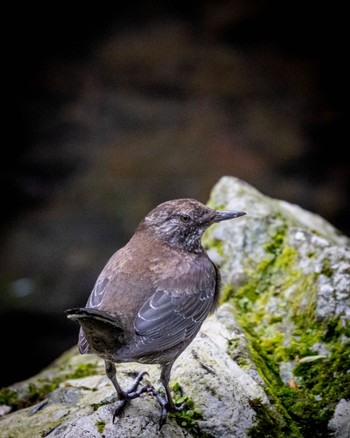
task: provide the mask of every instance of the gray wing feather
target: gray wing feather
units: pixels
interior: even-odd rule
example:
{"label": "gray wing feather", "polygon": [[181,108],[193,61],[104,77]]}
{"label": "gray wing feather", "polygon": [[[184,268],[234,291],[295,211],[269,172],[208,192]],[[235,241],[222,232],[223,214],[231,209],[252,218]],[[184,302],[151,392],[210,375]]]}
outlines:
{"label": "gray wing feather", "polygon": [[[89,308],[98,308],[102,301],[105,292],[109,283],[110,279],[101,275],[100,275],[97,280],[87,302],[86,307]],[[88,353],[89,351],[89,345],[82,328],[80,328],[79,333],[78,344],[79,350],[81,354]]]}
{"label": "gray wing feather", "polygon": [[109,278],[101,275],[102,276],[99,276],[96,282],[89,298],[87,302],[86,307],[91,308],[98,308],[100,305],[110,280]]}
{"label": "gray wing feather", "polygon": [[80,327],[79,332],[78,344],[79,352],[82,354],[88,353],[89,347],[89,345],[84,333],[82,327]]}
{"label": "gray wing feather", "polygon": [[211,287],[203,291],[189,295],[174,296],[166,292],[160,291],[156,292],[141,308],[135,320],[134,326],[137,334],[129,344],[123,353],[135,356],[166,350],[175,346],[182,342],[193,338],[199,329],[212,307],[212,303],[215,292],[215,282]]}

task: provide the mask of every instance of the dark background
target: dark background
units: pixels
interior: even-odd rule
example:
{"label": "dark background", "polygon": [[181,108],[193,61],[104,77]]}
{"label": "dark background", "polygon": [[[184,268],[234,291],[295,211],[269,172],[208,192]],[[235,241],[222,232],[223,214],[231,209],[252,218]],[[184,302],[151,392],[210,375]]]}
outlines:
{"label": "dark background", "polygon": [[0,172],[2,195],[0,266],[0,313],[3,360],[0,387],[31,377],[77,341],[77,326],[64,317],[64,309],[85,303],[97,276],[110,255],[128,240],[140,219],[158,203],[175,197],[193,197],[205,203],[213,186],[222,175],[233,175],[245,180],[267,195],[295,203],[326,218],[344,234],[350,235],[350,183],[345,99],[348,49],[344,7],[336,3],[257,1],[197,1],[191,6],[184,2],[131,1],[114,7],[100,4],[73,9],[62,3],[8,8],[3,18],[6,22],[3,55],[5,118]]}

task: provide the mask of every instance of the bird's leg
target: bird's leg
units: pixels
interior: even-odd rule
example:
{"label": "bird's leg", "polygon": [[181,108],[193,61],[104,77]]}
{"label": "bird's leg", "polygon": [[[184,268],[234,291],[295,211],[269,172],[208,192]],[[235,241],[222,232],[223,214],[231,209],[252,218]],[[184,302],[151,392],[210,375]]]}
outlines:
{"label": "bird's leg", "polygon": [[113,362],[105,360],[105,366],[106,374],[109,379],[112,383],[117,392],[119,400],[118,404],[113,415],[113,423],[116,416],[121,413],[124,408],[129,400],[139,397],[142,393],[147,392],[153,392],[154,388],[149,385],[145,385],[138,390],[136,390],[139,384],[143,377],[148,372],[143,372],[139,373],[134,381],[130,387],[125,391],[121,388],[117,380],[116,375],[116,368]]}
{"label": "bird's leg", "polygon": [[169,384],[171,370],[173,365],[174,361],[164,364],[162,367],[160,379],[163,386],[165,390],[165,398],[160,395],[156,390],[151,389],[151,391],[158,401],[161,407],[161,415],[159,423],[160,429],[165,423],[167,418],[168,412],[180,411],[185,407],[186,403],[185,401],[181,406],[176,406],[172,398],[170,389]]}

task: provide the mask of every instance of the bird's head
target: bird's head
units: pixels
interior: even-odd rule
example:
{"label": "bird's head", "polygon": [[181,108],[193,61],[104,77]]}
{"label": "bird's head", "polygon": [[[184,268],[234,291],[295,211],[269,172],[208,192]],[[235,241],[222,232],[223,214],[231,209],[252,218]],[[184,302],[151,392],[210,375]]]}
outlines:
{"label": "bird's head", "polygon": [[139,225],[138,230],[146,230],[151,233],[154,237],[165,240],[168,243],[183,248],[188,251],[195,252],[199,252],[203,250],[201,243],[201,238],[205,230],[211,225],[218,222],[239,217],[246,214],[244,211],[221,211],[212,209],[208,207],[196,200],[188,198],[167,201],[159,205],[148,214]]}

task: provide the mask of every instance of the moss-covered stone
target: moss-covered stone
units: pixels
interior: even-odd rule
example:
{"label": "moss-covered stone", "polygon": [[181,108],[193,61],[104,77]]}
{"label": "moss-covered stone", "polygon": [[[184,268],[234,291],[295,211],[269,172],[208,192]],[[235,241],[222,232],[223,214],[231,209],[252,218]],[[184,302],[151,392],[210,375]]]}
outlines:
{"label": "moss-covered stone", "polygon": [[283,438],[287,437],[292,438],[301,438],[301,435],[299,431],[292,422],[287,423],[285,422],[281,422],[277,417],[272,415],[271,409],[269,409],[258,399],[250,401],[250,405],[255,411],[257,415],[256,424],[248,433],[248,438]]}
{"label": "moss-covered stone", "polygon": [[106,423],[107,422],[103,421],[100,420],[96,422],[96,427],[99,433],[102,434],[105,428],[106,424]]}
{"label": "moss-covered stone", "polygon": [[[347,335],[349,327],[343,324],[339,317],[326,321],[315,318],[315,311],[317,295],[317,280],[319,275],[332,276],[333,271],[327,257],[323,261],[321,272],[304,272],[298,265],[299,252],[288,244],[287,233],[289,227],[282,225],[270,241],[264,246],[265,256],[257,263],[251,262],[255,269],[247,264],[249,282],[236,289],[230,284],[224,284],[223,289],[222,300],[232,302],[235,307],[235,316],[250,342],[251,355],[267,386],[270,396],[290,426],[288,436],[284,430],[271,429],[271,435],[268,431],[270,418],[265,415],[263,407],[257,402],[256,408],[260,421],[250,436],[278,436],[328,437],[327,425],[340,398],[350,399],[350,342],[339,342],[340,337]],[[281,362],[293,364],[292,374],[288,383],[282,381],[279,371]],[[328,355],[319,354],[320,345]],[[306,357],[318,359],[302,361]],[[315,257],[310,252],[307,257]],[[228,344],[228,351],[233,348]]]}
{"label": "moss-covered stone", "polygon": [[202,409],[195,406],[193,399],[188,396],[183,394],[183,390],[181,386],[178,382],[175,382],[172,387],[174,394],[174,402],[177,407],[184,405],[183,409],[169,414],[170,418],[174,418],[179,425],[193,435],[199,438],[210,438],[212,436],[202,431],[197,421],[202,419]]}
{"label": "moss-covered stone", "polygon": [[63,355],[58,362],[34,377],[25,382],[0,389],[0,405],[5,405],[10,407],[12,412],[32,406],[44,400],[47,396],[58,388],[61,383],[71,379],[78,379],[84,377],[98,374],[99,370],[96,358],[92,362],[72,363],[68,360],[71,358],[71,352],[68,354]]}

